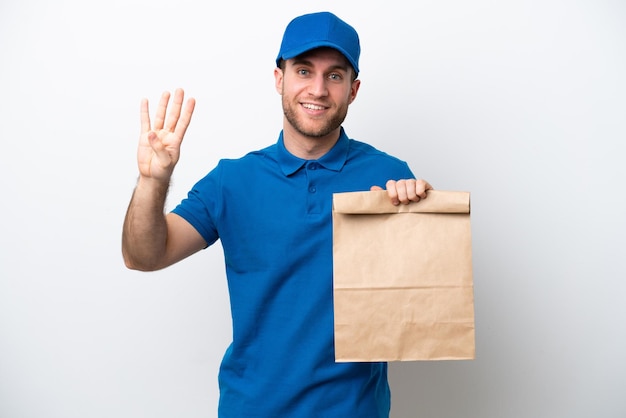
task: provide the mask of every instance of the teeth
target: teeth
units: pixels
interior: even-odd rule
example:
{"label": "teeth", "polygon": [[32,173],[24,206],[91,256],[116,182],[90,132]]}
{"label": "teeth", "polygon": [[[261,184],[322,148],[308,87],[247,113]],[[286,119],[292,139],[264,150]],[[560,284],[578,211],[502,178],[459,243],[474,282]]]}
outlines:
{"label": "teeth", "polygon": [[325,107],[321,106],[310,104],[303,104],[303,108],[304,107],[311,110],[323,110],[324,108]]}

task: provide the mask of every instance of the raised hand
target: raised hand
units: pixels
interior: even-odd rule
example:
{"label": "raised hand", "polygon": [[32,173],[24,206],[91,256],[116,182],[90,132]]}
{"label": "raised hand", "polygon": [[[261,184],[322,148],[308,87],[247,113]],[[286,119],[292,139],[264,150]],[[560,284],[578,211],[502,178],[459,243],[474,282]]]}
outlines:
{"label": "raised hand", "polygon": [[141,119],[141,131],[137,155],[140,176],[162,182],[169,182],[175,166],[179,159],[181,143],[191,120],[195,104],[195,98],[188,99],[183,110],[184,94],[183,89],[177,89],[174,94],[172,103],[168,113],[168,107],[170,99],[170,92],[164,92],[161,97],[157,108],[154,122],[151,126],[148,102],[147,98],[142,100],[140,113]]}

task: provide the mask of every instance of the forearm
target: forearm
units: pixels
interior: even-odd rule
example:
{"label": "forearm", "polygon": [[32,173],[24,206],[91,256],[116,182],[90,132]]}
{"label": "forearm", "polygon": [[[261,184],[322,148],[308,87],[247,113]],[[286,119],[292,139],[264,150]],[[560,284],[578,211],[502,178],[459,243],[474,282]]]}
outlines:
{"label": "forearm", "polygon": [[161,261],[166,251],[167,241],[167,226],[164,209],[169,184],[150,179],[140,177],[128,207],[123,227],[122,240],[122,252],[125,264],[128,268],[147,271],[158,269]]}

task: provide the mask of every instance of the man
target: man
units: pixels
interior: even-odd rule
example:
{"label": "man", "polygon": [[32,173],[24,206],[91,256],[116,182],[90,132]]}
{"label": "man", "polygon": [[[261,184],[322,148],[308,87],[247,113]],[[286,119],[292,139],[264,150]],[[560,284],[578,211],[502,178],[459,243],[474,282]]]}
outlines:
{"label": "man", "polygon": [[171,213],[164,215],[165,198],[173,170],[179,158],[180,145],[193,113],[195,102],[192,98],[184,104],[183,90],[176,91],[168,114],[169,93],[163,93],[152,124],[145,99],[141,107],[141,133],[138,151],[139,179],[129,206],[123,229],[123,255],[127,267],[140,270],[160,270],[220,240],[224,251],[233,322],[233,340],[224,357],[219,374],[220,393],[219,416],[283,418],[329,417],[346,418],[388,417],[391,406],[386,363],[338,363],[334,362],[332,287],[332,228],[331,209],[333,193],[381,188],[384,184],[394,205],[424,199],[431,185],[415,178],[406,163],[347,136],[341,125],[360,87],[358,60],[360,52],[359,37],[352,27],[331,13],[323,12],[297,17],[287,25],[274,71],[276,90],[281,95],[284,113],[283,128],[275,144],[235,160],[223,160],[191,189],[188,195]]}

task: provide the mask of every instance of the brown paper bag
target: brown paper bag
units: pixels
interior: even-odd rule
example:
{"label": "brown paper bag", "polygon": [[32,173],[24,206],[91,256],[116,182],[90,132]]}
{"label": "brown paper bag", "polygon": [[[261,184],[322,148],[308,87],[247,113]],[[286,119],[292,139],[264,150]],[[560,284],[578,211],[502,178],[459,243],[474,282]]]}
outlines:
{"label": "brown paper bag", "polygon": [[407,205],[392,206],[386,191],[337,193],[333,195],[333,240],[335,356],[337,362],[360,361],[394,361],[472,359],[475,355],[474,311],[470,219],[470,201],[469,192],[429,191],[426,199]]}

